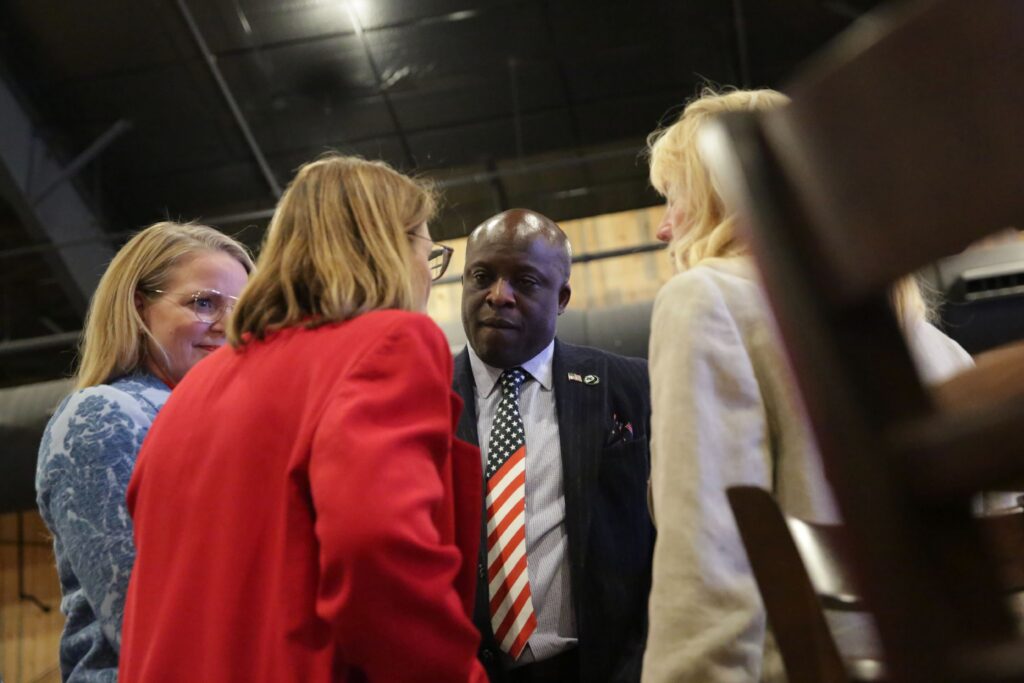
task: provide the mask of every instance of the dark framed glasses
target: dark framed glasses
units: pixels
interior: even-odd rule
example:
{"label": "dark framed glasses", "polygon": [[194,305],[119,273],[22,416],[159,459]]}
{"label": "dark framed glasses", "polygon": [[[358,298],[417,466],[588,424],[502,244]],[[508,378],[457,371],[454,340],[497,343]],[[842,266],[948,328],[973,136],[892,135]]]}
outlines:
{"label": "dark framed glasses", "polygon": [[208,324],[213,324],[227,316],[235,307],[237,303],[237,297],[227,295],[213,289],[206,289],[193,292],[176,293],[152,288],[151,293],[161,294],[180,297],[187,300],[176,302],[180,305],[191,310],[197,321]]}
{"label": "dark framed glasses", "polygon": [[426,237],[413,233],[408,233],[409,236],[430,242],[432,248],[428,255],[428,262],[431,272],[432,281],[436,281],[443,276],[449,266],[454,249],[451,247],[437,243]]}

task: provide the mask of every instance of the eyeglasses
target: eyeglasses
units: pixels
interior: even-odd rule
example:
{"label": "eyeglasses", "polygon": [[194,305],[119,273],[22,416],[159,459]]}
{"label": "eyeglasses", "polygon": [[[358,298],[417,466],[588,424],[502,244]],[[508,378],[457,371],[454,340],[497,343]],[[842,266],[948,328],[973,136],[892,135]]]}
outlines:
{"label": "eyeglasses", "polygon": [[427,237],[413,233],[406,233],[411,237],[413,237],[430,242],[433,246],[428,255],[428,262],[431,272],[432,281],[436,281],[443,276],[449,266],[454,249],[451,247],[434,242]]}
{"label": "eyeglasses", "polygon": [[210,289],[201,290],[191,293],[172,293],[164,290],[152,289],[150,293],[163,294],[185,297],[189,297],[187,302],[178,304],[192,311],[197,321],[208,324],[212,324],[217,322],[233,311],[238,301],[237,297],[226,295],[216,290]]}

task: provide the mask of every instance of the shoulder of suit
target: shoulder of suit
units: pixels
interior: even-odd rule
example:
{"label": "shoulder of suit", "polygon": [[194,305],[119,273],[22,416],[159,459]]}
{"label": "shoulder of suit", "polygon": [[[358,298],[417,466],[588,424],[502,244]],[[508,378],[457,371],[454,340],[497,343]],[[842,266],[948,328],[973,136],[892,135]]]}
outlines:
{"label": "shoulder of suit", "polygon": [[469,366],[470,360],[469,358],[468,345],[458,352],[454,354],[454,364],[457,369],[465,366]]}
{"label": "shoulder of suit", "polygon": [[697,293],[721,292],[727,297],[729,292],[755,290],[759,289],[753,265],[748,258],[732,257],[707,259],[695,266],[678,273],[668,280],[659,292],[659,296],[691,296]]}
{"label": "shoulder of suit", "polygon": [[298,343],[299,353],[317,353],[312,349],[343,348],[347,353],[334,356],[341,366],[353,371],[378,363],[387,363],[394,353],[423,353],[444,363],[451,363],[450,347],[444,334],[434,321],[424,314],[408,311],[387,309],[367,312],[346,321],[333,323],[307,331],[298,331],[303,337]]}
{"label": "shoulder of suit", "polygon": [[356,334],[361,338],[368,339],[377,336],[403,335],[421,337],[431,341],[444,340],[446,347],[447,342],[443,332],[433,320],[423,313],[392,309],[385,309],[366,312],[346,321],[331,324],[318,329],[328,334],[336,334],[340,336]]}
{"label": "shoulder of suit", "polygon": [[569,353],[583,356],[600,357],[608,359],[626,362],[637,362],[646,363],[645,359],[615,353],[597,347],[567,343],[559,339],[558,346],[563,354]]}
{"label": "shoulder of suit", "polygon": [[348,324],[366,326],[391,327],[397,325],[422,326],[428,325],[432,327],[437,327],[435,323],[425,314],[417,312],[394,309],[382,309],[369,311],[351,319]]}
{"label": "shoulder of suit", "polygon": [[628,368],[634,371],[646,374],[647,370],[647,360],[641,358],[626,356],[594,347],[566,343],[559,340],[563,355],[568,353],[579,358],[591,358],[604,360],[612,371],[622,368]]}
{"label": "shoulder of suit", "polygon": [[739,328],[759,328],[767,322],[767,307],[759,284],[754,275],[749,259],[735,257],[709,260],[675,275],[662,287],[656,298],[652,315],[652,328],[668,328],[672,329],[693,328],[699,329],[710,321],[731,321]]}

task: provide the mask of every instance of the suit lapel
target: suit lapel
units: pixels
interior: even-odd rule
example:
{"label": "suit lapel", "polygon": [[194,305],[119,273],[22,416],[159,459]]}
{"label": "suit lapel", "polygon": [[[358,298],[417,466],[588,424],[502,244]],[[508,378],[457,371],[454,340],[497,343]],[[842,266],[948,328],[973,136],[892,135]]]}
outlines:
{"label": "suit lapel", "polygon": [[[558,419],[566,504],[566,529],[568,536],[572,587],[578,621],[580,616],[578,607],[582,589],[581,578],[586,570],[587,542],[589,532],[591,503],[596,483],[607,418],[607,380],[606,365],[603,358],[589,354],[583,349],[556,341],[553,362],[553,383]],[[599,379],[597,385],[567,379],[570,372],[584,378],[591,374]]]}
{"label": "suit lapel", "polygon": [[457,426],[457,437],[474,445],[479,446],[477,430],[477,419],[475,389],[475,384],[467,350],[465,349],[456,356],[454,363],[453,382],[453,389],[463,398],[464,407]]}

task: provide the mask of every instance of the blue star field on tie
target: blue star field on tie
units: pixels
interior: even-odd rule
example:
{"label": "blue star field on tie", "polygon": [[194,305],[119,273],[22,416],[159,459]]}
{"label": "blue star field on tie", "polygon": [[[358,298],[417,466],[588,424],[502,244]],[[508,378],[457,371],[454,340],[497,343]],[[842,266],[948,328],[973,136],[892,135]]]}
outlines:
{"label": "blue star field on tie", "polygon": [[487,482],[486,505],[488,581],[491,622],[495,637],[501,648],[515,660],[520,656],[536,626],[536,622],[528,578],[525,531],[525,462],[526,450],[523,423],[519,409],[520,388],[529,376],[521,367],[504,370],[499,380],[503,394],[489,434],[486,473]]}

